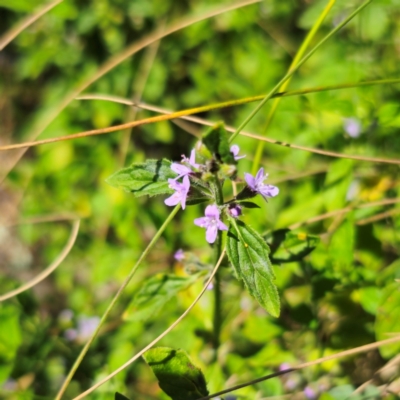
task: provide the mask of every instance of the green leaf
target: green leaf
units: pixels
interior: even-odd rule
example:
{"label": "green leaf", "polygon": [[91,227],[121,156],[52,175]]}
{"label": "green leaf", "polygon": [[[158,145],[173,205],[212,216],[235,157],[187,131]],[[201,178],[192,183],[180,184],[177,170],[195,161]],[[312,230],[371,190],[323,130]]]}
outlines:
{"label": "green leaf", "polygon": [[168,179],[172,178],[176,178],[177,174],[170,169],[171,163],[169,160],[162,159],[164,160],[148,160],[143,163],[135,163],[128,167],[121,169],[105,180],[111,186],[122,189],[128,192],[132,192],[137,197],[145,195],[150,196],[173,193],[173,190],[169,186]]}
{"label": "green leaf", "polygon": [[275,277],[269,257],[270,250],[267,244],[261,236],[251,228],[240,221],[236,221],[232,219],[228,234],[227,247],[227,254],[235,270],[238,279],[242,279],[250,293],[260,304],[263,308],[273,316],[278,317],[280,313],[280,304],[278,292],[274,282]]}
{"label": "green leaf", "polygon": [[116,392],[115,395],[115,396],[114,400],[128,400],[130,399],[120,393]]}
{"label": "green leaf", "polygon": [[187,288],[197,280],[201,274],[194,274],[187,277],[183,277],[169,274],[161,274],[161,273],[151,277],[142,283],[140,288],[127,308],[123,315],[123,319],[131,321],[144,321],[158,313],[166,302],[175,297],[178,292]]}
{"label": "green leaf", "polygon": [[289,229],[279,229],[268,234],[265,238],[268,243],[271,250],[271,254],[270,258],[272,263],[286,263],[299,261],[312,252],[318,244],[320,240],[318,236],[314,235],[310,235],[300,232],[293,232]]}
{"label": "green leaf", "polygon": [[[396,282],[389,285],[383,289],[382,297],[381,297],[377,311],[375,325],[376,340],[383,340],[388,338],[392,335],[398,335],[400,332],[400,284]],[[398,354],[400,350],[400,343],[389,344],[391,345],[382,346],[379,350],[381,354],[384,358],[389,358]]]}
{"label": "green leaf", "polygon": [[226,131],[222,122],[215,125],[208,131],[203,135],[202,140],[204,144],[217,160],[221,161],[227,164],[236,164],[236,162],[233,155],[230,151],[230,147],[228,139],[228,135]]}
{"label": "green leaf", "polygon": [[260,206],[255,203],[247,201],[238,201],[237,203],[241,205],[243,207],[251,209],[260,208]]}
{"label": "green leaf", "polygon": [[165,347],[160,347],[149,350],[143,356],[147,363],[152,369],[158,380],[161,389],[174,400],[195,400],[199,398],[207,396],[208,392],[205,379],[201,370],[194,365],[187,354],[184,350]]}

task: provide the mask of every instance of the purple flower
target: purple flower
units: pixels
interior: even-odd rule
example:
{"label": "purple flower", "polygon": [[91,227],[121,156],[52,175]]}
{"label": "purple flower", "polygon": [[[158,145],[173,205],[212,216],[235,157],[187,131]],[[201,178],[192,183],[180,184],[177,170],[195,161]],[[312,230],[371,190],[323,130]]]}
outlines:
{"label": "purple flower", "polygon": [[194,220],[195,225],[206,228],[206,239],[208,243],[214,243],[217,236],[218,230],[228,230],[227,226],[220,220],[220,213],[216,205],[210,205],[206,207],[205,213],[205,217],[198,218]]}
{"label": "purple flower", "polygon": [[317,394],[314,389],[313,390],[310,386],[306,386],[305,390],[304,388],[304,393],[307,399],[312,400],[316,399],[317,398]]}
{"label": "purple flower", "polygon": [[239,146],[237,145],[232,145],[230,149],[230,151],[233,155],[236,162],[238,160],[246,157],[246,155],[240,156],[238,155],[240,150]]}
{"label": "purple flower", "polygon": [[242,207],[238,204],[237,204],[233,203],[235,204],[230,204],[228,207],[228,211],[231,216],[235,218],[238,218],[241,214],[242,216]]}
{"label": "purple flower", "polygon": [[263,181],[268,177],[268,173],[264,175],[264,169],[261,167],[254,178],[251,174],[245,173],[245,179],[247,184],[251,191],[261,194],[265,199],[271,197],[276,197],[279,193],[279,188],[275,186],[271,185],[264,184]]}
{"label": "purple flower", "polygon": [[350,137],[355,138],[359,137],[362,129],[361,124],[359,120],[355,118],[345,118],[343,124],[344,130],[347,132]]}
{"label": "purple flower", "polygon": [[195,162],[195,149],[192,149],[190,156],[190,158],[188,158],[184,155],[182,155],[182,162],[188,163],[190,165],[195,168],[198,168],[199,166],[200,165]]}
{"label": "purple flower", "polygon": [[182,177],[190,175],[192,172],[192,170],[188,167],[184,165],[177,163],[172,163],[171,166],[172,171],[176,172],[179,175],[173,180],[176,180]]}
{"label": "purple flower", "polygon": [[174,259],[178,261],[182,261],[185,257],[184,252],[182,249],[178,249],[175,253],[174,255]]}
{"label": "purple flower", "polygon": [[185,210],[187,196],[189,191],[190,186],[190,182],[188,176],[183,177],[183,183],[178,182],[174,179],[168,179],[169,185],[169,187],[175,190],[176,192],[169,197],[170,198],[165,199],[164,203],[169,206],[174,206],[178,204],[180,202],[183,210],[184,208]]}

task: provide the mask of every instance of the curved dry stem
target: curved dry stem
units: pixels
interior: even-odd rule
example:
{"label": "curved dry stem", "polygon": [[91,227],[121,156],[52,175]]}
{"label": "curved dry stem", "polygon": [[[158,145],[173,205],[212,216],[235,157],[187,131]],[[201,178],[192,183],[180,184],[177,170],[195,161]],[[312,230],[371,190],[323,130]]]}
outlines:
{"label": "curved dry stem", "polygon": [[79,366],[94,340],[95,340],[108,316],[119,299],[123,292],[134,276],[141,263],[159,239],[166,228],[180,209],[180,204],[178,204],[171,212],[160,228],[158,230],[131,270],[107,307],[100,320],[96,328],[82,349],[70,370],[56,396],[56,400],[60,400]]}
{"label": "curved dry stem", "polygon": [[30,281],[26,283],[20,287],[5,294],[0,296],[0,302],[11,298],[33,287],[42,281],[54,271],[68,255],[74,244],[78,233],[79,232],[80,220],[78,220],[73,223],[70,236],[67,243],[62,251],[53,263],[47,268]]}
{"label": "curved dry stem", "polygon": [[400,208],[396,208],[391,210],[377,214],[367,218],[362,219],[356,222],[356,224],[360,226],[375,222],[384,219],[389,218],[395,215],[400,214]]}
{"label": "curved dry stem", "polygon": [[400,165],[400,159],[391,159],[371,157],[354,155],[351,155],[329,151],[312,148],[288,143],[267,138],[251,133],[242,131],[240,134],[243,136],[250,137],[258,140],[267,142],[269,143],[294,149],[306,151],[321,155],[330,157],[351,159],[361,161],[373,162],[380,163],[384,163]]}
{"label": "curved dry stem", "polygon": [[344,214],[355,210],[356,209],[375,207],[400,203],[400,198],[395,198],[393,199],[387,199],[380,201],[373,202],[361,204],[336,210],[319,215],[311,218],[305,221],[293,224],[288,227],[292,230],[296,229],[303,225],[310,224],[316,222],[342,214]]}
{"label": "curved dry stem", "polygon": [[179,324],[182,320],[192,309],[197,303],[203,295],[217,272],[220,265],[224,257],[225,253],[225,248],[221,254],[209,278],[205,284],[202,290],[192,303],[178,319],[169,327],[148,345],[140,351],[133,357],[128,361],[112,373],[72,400],[78,400],[83,398],[105,383],[124,369],[126,368],[140,357],[147,351],[163,338]]}
{"label": "curved dry stem", "polygon": [[[43,122],[36,127],[30,135],[28,145],[4,146],[8,149],[19,149],[6,166],[2,166],[0,174],[0,184],[4,179],[8,173],[17,163],[24,154],[27,148],[32,146],[32,142],[41,144],[54,142],[59,140],[41,141],[33,142],[49,125],[69,104],[76,97],[84,90],[115,67],[137,52],[155,42],[171,34],[203,20],[208,19],[228,11],[243,7],[260,2],[262,0],[246,0],[233,3],[232,5],[215,8],[211,11],[198,16],[192,16],[181,19],[170,26],[163,30],[159,28],[149,35],[142,39],[128,46],[125,50],[111,58],[99,68],[95,74],[72,90],[53,110],[47,114]],[[126,125],[116,130],[129,128],[136,125]],[[88,135],[74,137],[72,134],[70,138],[84,137]]]}
{"label": "curved dry stem", "polygon": [[8,31],[0,38],[0,51],[2,50],[13,40],[25,29],[57,5],[64,0],[56,0],[39,9],[37,12],[24,18],[20,21]]}
{"label": "curved dry stem", "polygon": [[[160,118],[159,116],[130,122],[112,127],[82,132],[76,134],[36,141],[33,141],[10,145],[0,146],[0,151],[4,151],[27,148],[39,145],[91,136],[109,133],[145,124],[180,118],[195,122],[202,123],[203,119],[196,119],[196,117],[188,117],[191,115],[213,110],[245,104],[263,99],[264,95],[255,96],[251,97],[188,109],[176,112],[168,111],[162,108],[152,106],[142,103],[137,104],[128,99],[124,99],[116,96],[104,95],[88,95],[75,98],[78,99],[94,99],[112,101],[145,109],[170,115],[164,116]],[[384,80],[375,80],[356,83],[336,85],[325,86],[287,92],[275,93],[273,97],[285,97],[301,95],[331,90],[336,90],[375,85],[400,83],[400,79],[386,79]],[[270,143],[280,144],[277,140]]]}
{"label": "curved dry stem", "polygon": [[26,225],[27,224],[35,224],[51,222],[68,221],[74,220],[81,219],[81,216],[76,215],[75,213],[69,212],[65,212],[65,213],[42,215],[41,215],[24,218],[19,219],[5,223],[4,226]]}
{"label": "curved dry stem", "polygon": [[391,338],[372,343],[367,345],[361,346],[332,355],[320,358],[314,361],[304,363],[297,366],[262,377],[230,388],[213,394],[205,397],[200,398],[197,400],[208,400],[213,398],[254,384],[279,376],[295,371],[303,369],[312,366],[320,364],[324,362],[353,355],[360,353],[366,352],[380,347],[400,341],[400,336],[396,336]]}

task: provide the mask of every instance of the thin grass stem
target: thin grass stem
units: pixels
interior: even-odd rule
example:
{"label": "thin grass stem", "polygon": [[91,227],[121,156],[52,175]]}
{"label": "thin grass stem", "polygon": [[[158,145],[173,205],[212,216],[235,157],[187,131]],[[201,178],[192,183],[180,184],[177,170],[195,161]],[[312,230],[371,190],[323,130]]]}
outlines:
{"label": "thin grass stem", "polygon": [[56,400],[60,400],[72,379],[76,371],[94,340],[97,336],[102,326],[116,303],[119,299],[124,290],[135,274],[140,264],[161,236],[166,228],[180,209],[180,205],[177,205],[170,214],[156,233],[133,267],[117,292],[113,298],[102,316],[98,325],[92,335],[83,348],[68,374],[62,386],[56,396]]}
{"label": "thin grass stem", "polygon": [[274,87],[265,97],[259,104],[240,125],[234,133],[230,136],[229,142],[232,142],[237,136],[264,105],[279,89],[312,55],[328,40],[357,15],[361,11],[369,4],[370,4],[372,0],[368,0],[359,7],[348,17],[339,24],[327,35],[314,47],[291,69],[287,73]]}
{"label": "thin grass stem", "polygon": [[[289,68],[289,71],[296,66],[301,59],[304,55],[311,42],[328,14],[335,3],[336,0],[330,0],[318,18],[305,38],[298,51]],[[271,107],[268,113],[266,118],[266,122],[263,135],[267,135],[266,134],[280,103],[281,98],[276,98],[273,102]],[[252,174],[255,175],[257,171],[260,164],[263,153],[265,142],[260,141],[257,146],[256,152],[254,158],[252,168]],[[285,91],[291,81],[291,77],[285,81],[279,89],[279,91]]]}
{"label": "thin grass stem", "polygon": [[168,328],[155,339],[148,345],[140,351],[133,357],[120,367],[112,373],[107,376],[87,390],[76,397],[72,400],[78,400],[83,398],[108,381],[113,377],[133,363],[135,361],[151,348],[177,326],[183,319],[193,308],[204,294],[215,275],[216,274],[225,254],[225,248],[221,254],[219,259],[214,268],[209,278],[205,284],[202,290],[199,294],[191,304],[179,318]]}

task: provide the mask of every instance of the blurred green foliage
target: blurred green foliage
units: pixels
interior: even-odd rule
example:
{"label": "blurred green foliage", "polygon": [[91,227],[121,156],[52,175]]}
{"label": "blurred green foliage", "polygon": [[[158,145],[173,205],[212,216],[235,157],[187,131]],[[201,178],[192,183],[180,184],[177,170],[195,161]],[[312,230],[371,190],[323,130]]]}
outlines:
{"label": "blurred green foliage", "polygon": [[[54,274],[31,290],[0,304],[0,397],[8,399],[51,399],[56,393],[97,320],[151,238],[170,212],[160,197],[137,199],[106,184],[104,180],[119,168],[150,158],[178,160],[192,148],[195,139],[172,121],[138,127],[128,131],[41,146],[28,150],[1,186],[0,267],[0,293],[6,293],[37,275],[58,256],[69,236],[70,222],[59,220],[67,211],[83,219],[75,247]],[[213,294],[208,290],[197,306],[159,345],[183,348],[204,372],[210,393],[277,371],[283,362],[292,365],[389,337],[399,331],[400,228],[399,205],[360,208],[300,227],[299,233],[318,235],[322,239],[314,251],[303,260],[275,266],[276,282],[281,299],[281,318],[273,319],[255,303],[227,268],[222,268],[223,309],[222,344],[217,363],[214,359],[211,341]],[[195,24],[162,39],[157,46],[140,51],[91,84],[84,92],[118,96],[176,110],[265,93],[284,75],[298,47],[328,1],[286,2],[271,0],[230,12]],[[0,144],[25,141],[55,113],[73,88],[92,77],[99,67],[130,45],[187,14],[198,15],[216,4],[212,1],[76,0],[64,1],[26,29],[0,53]],[[244,221],[265,234],[347,206],[400,197],[398,165],[335,159],[268,144],[262,164],[281,193],[268,203],[258,199],[261,210],[245,209]],[[282,99],[267,136],[291,143],[350,154],[400,158],[398,84],[324,92]],[[65,398],[72,398],[120,366],[164,330],[190,305],[204,283],[201,279],[166,303],[160,313],[140,323],[122,318],[131,300],[139,294],[144,282],[159,273],[186,276],[183,264],[172,257],[179,247],[191,252],[206,266],[212,254],[204,239],[204,231],[193,225],[193,219],[202,215],[202,205],[181,211],[144,262],[69,385]],[[294,76],[289,89],[398,77],[400,16],[398,0],[376,0],[316,53]],[[289,394],[303,398],[307,384],[323,399],[344,399],[400,351],[398,344],[328,363],[240,389],[235,395],[250,399]],[[56,137],[133,120],[135,112],[126,105],[97,100],[73,100],[48,125],[39,138]],[[90,399],[111,399],[116,391],[135,399],[166,399],[147,365],[139,360],[96,391]],[[0,0],[0,35],[44,3],[39,0]],[[313,45],[360,3],[338,0],[315,38]],[[238,126],[255,106],[249,105],[209,112],[204,117]],[[239,163],[239,176],[250,169],[257,141],[241,136],[235,141],[247,157]],[[251,131],[263,133],[267,106],[246,127]],[[375,381],[367,394],[379,398],[376,387],[389,381],[395,389],[399,379],[397,374]],[[17,154],[1,152],[0,169]],[[40,218],[54,216],[55,222],[29,223],[29,218]],[[136,119],[154,115],[147,111],[138,111]],[[374,221],[369,218],[388,211],[392,213]],[[25,224],[9,225],[25,219]]]}

